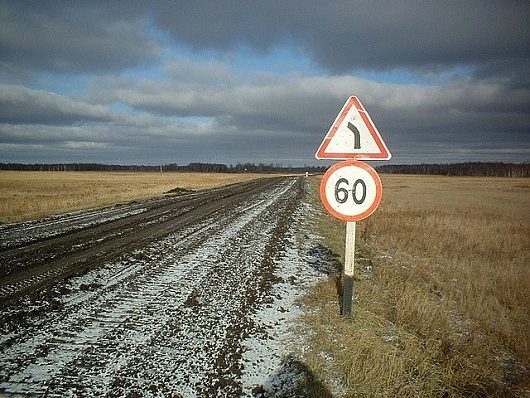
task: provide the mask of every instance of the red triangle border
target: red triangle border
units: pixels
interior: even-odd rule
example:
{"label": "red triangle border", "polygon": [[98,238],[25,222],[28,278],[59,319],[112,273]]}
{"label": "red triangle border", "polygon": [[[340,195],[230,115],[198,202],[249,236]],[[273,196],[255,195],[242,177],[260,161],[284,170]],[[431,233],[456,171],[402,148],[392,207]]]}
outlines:
{"label": "red triangle border", "polygon": [[[355,96],[351,96],[347,100],[322,142],[315,155],[317,159],[355,159],[359,160],[372,159],[388,160],[392,157],[381,137],[373,122],[358,98]],[[348,113],[352,106],[355,106],[361,116],[362,119],[368,129],[378,148],[381,153],[326,153],[326,150],[339,127]]]}

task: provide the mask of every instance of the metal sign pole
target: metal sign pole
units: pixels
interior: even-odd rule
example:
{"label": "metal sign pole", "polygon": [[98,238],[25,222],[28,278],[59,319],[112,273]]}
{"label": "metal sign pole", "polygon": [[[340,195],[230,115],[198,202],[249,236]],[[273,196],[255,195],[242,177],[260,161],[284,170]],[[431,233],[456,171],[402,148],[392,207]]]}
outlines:
{"label": "metal sign pole", "polygon": [[354,260],[355,254],[355,242],[356,222],[347,222],[346,225],[345,258],[343,280],[342,303],[342,309],[341,314],[344,316],[349,316],[351,315],[353,295]]}

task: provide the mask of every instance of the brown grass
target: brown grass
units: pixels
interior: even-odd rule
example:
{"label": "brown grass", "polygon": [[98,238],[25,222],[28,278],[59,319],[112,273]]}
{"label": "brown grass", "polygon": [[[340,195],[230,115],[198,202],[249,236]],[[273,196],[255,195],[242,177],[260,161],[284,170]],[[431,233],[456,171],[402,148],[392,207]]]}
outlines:
{"label": "brown grass", "polygon": [[15,222],[39,218],[75,210],[97,208],[124,202],[158,196],[176,187],[194,190],[199,190],[257,178],[265,176],[258,174],[184,173],[170,172],[166,173],[146,172],[34,172],[0,171],[0,222]]}
{"label": "brown grass", "polygon": [[[306,303],[311,309],[304,321],[314,333],[313,349],[306,354],[307,364],[325,377],[337,375],[348,389],[347,396],[430,397],[519,397],[529,393],[530,365],[530,181],[521,179],[483,178],[459,178],[382,175],[384,193],[382,205],[370,218],[358,223],[354,312],[351,320],[339,317],[336,282],[333,278],[319,286],[307,298]],[[321,229],[327,246],[343,259],[344,223],[326,215],[322,216]],[[324,356],[334,360],[321,361]],[[315,194],[318,183],[314,180]]]}

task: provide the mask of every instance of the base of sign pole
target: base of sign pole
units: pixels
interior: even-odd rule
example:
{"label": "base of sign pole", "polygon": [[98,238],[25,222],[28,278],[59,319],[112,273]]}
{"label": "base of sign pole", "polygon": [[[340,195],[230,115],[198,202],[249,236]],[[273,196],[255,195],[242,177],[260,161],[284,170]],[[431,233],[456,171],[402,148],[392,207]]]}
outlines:
{"label": "base of sign pole", "polygon": [[342,303],[341,316],[350,316],[352,311],[353,291],[353,277],[348,275],[343,275]]}

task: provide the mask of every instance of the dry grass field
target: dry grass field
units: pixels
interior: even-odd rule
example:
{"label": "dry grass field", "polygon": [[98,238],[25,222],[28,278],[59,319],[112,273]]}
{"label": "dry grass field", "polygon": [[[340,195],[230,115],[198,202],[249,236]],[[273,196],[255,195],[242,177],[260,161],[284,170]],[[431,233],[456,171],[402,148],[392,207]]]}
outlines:
{"label": "dry grass field", "polygon": [[[529,397],[530,390],[530,179],[521,179],[383,175],[383,200],[379,209],[369,218],[358,223],[353,313],[351,318],[340,318],[336,276],[316,287],[308,296],[305,303],[310,310],[303,320],[312,337],[304,359],[317,374],[326,379],[340,379],[347,389],[347,397]],[[325,238],[324,244],[336,254],[339,261],[343,261],[345,223],[332,218],[322,209],[321,232]],[[313,180],[316,201],[319,180]]]}
{"label": "dry grass field", "polygon": [[0,222],[5,223],[35,219],[76,210],[97,208],[130,201],[158,196],[176,187],[193,190],[199,190],[262,177],[262,174],[181,173],[171,172],[166,173],[148,172],[39,172],[17,171],[0,171]]}

